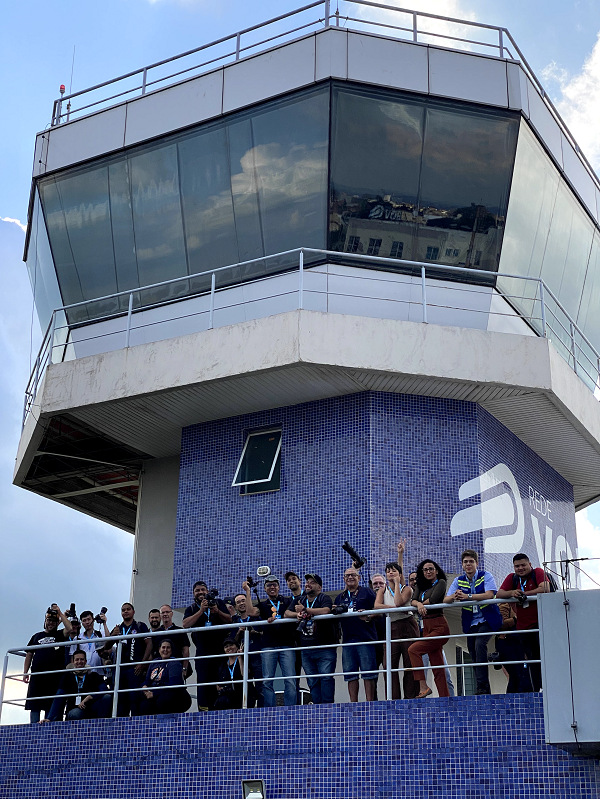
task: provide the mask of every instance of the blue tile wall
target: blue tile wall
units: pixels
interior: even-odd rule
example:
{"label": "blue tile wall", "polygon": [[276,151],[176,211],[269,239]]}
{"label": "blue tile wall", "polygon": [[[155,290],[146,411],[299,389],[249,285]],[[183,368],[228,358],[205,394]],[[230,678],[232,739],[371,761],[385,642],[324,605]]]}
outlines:
{"label": "blue tile wall", "polygon": [[[218,587],[222,596],[239,591],[242,580],[259,565],[268,564],[281,579],[286,570],[319,572],[323,577],[325,590],[342,589],[341,575],[350,562],[340,545],[347,539],[368,559],[367,572],[377,572],[394,553],[398,537],[408,538],[406,565],[411,569],[422,557],[432,557],[450,573],[459,571],[461,550],[469,546],[481,553],[481,561],[501,580],[510,569],[514,549],[501,553],[485,553],[487,539],[516,530],[522,516],[523,542],[533,560],[539,560],[530,516],[541,516],[529,502],[529,486],[551,502],[551,522],[539,525],[541,539],[546,540],[546,527],[551,525],[550,551],[567,544],[576,553],[575,524],[572,487],[506,428],[475,403],[413,395],[367,392],[195,425],[183,430],[173,590],[174,607],[190,604],[192,583],[201,578]],[[273,425],[282,425],[281,491],[243,497],[230,485],[248,432]],[[453,537],[450,532],[453,517],[460,511],[503,492],[514,509],[506,528],[475,529]],[[503,483],[488,493],[459,501],[460,486],[501,463],[506,463],[518,484],[523,512],[517,512],[517,499]]]}
{"label": "blue tile wall", "polygon": [[267,799],[406,799],[541,799],[550,795],[564,799],[596,799],[600,793],[600,767],[597,761],[580,759],[544,743],[542,696],[514,693],[509,695],[261,709],[110,720],[95,720],[0,728],[0,797],[7,799],[62,799],[242,799],[241,779],[265,779]]}

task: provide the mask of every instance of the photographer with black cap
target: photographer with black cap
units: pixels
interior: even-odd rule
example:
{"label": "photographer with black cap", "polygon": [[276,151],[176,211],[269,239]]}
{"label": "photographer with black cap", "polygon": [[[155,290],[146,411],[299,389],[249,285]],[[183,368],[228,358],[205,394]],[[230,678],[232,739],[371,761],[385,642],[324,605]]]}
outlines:
{"label": "photographer with black cap", "polygon": [[313,647],[331,644],[331,648],[317,649],[302,649],[302,663],[314,704],[334,703],[335,682],[333,677],[314,677],[310,675],[334,674],[337,656],[336,649],[337,640],[336,623],[332,620],[317,620],[319,616],[332,613],[332,599],[322,592],[323,580],[318,574],[308,573],[305,577],[306,583],[304,592],[290,609],[286,611],[286,617],[297,618],[300,622],[297,628],[301,647]]}
{"label": "photographer with black cap", "polygon": [[[39,723],[42,709],[48,715],[55,695],[61,680],[61,674],[45,674],[43,673],[63,669],[65,665],[65,647],[48,647],[50,648],[27,652],[24,664],[24,682],[29,683],[25,709],[30,711],[30,723]],[[29,641],[28,646],[57,643],[67,641],[72,629],[71,623],[56,604],[52,604],[48,609],[45,616],[44,629],[33,635]],[[58,625],[62,622],[64,629],[59,630]],[[51,699],[36,699],[49,695]],[[31,678],[28,673],[31,668]]]}
{"label": "photographer with black cap", "polygon": [[[193,587],[194,602],[185,610],[182,624],[184,629],[196,627],[212,628],[231,623],[231,617],[227,610],[225,603],[216,596],[217,592],[215,588],[209,592],[207,584],[203,581],[197,581]],[[207,656],[222,655],[223,651],[223,642],[226,631],[220,631],[216,629],[209,632],[200,632],[192,633],[192,639],[196,648],[195,666],[198,683],[216,683],[218,678],[219,658]],[[213,707],[216,699],[216,690],[214,685],[199,685],[197,688],[198,708],[209,709]]]}
{"label": "photographer with black cap", "polygon": [[[280,595],[279,591],[280,585],[277,577],[270,575],[265,578],[264,582],[267,599],[259,602],[258,608],[251,604],[250,587],[246,581],[242,585],[247,597],[247,611],[250,616],[266,620],[271,624],[262,626],[263,637],[261,658],[263,678],[268,678],[263,683],[264,707],[276,707],[276,698],[273,683],[278,663],[284,678],[295,677],[295,632],[293,624],[272,624],[283,617],[290,604],[290,600]],[[284,679],[284,705],[289,706],[297,704],[296,679]],[[263,651],[275,649],[279,651]]]}

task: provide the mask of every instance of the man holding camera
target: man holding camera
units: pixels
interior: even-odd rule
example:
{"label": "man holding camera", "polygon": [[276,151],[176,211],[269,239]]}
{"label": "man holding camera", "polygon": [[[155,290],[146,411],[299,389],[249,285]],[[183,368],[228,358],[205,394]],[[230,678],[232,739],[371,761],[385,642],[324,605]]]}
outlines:
{"label": "man holding camera", "polygon": [[[224,602],[216,597],[216,589],[209,592],[207,584],[203,581],[197,581],[193,587],[194,602],[184,611],[183,628],[201,627],[205,629],[231,623],[231,617]],[[195,666],[198,683],[216,683],[218,679],[219,658],[209,656],[223,655],[223,643],[226,631],[221,631],[217,629],[209,632],[192,632],[192,639],[196,648]],[[197,685],[198,708],[208,709],[213,707],[216,699],[216,690],[214,685]]]}
{"label": "man holding camera", "polygon": [[[246,593],[246,605],[250,616],[268,621],[269,625],[262,626],[263,637],[261,658],[263,678],[267,678],[263,684],[264,707],[276,707],[276,698],[273,683],[278,663],[284,678],[294,677],[295,673],[295,632],[293,624],[272,624],[283,618],[291,602],[279,594],[280,585],[277,577],[270,575],[264,581],[267,599],[259,602],[259,607],[252,606],[249,583],[244,582],[242,586]],[[284,705],[289,706],[297,704],[296,679],[284,679]]]}
{"label": "man holding camera", "polygon": [[[516,598],[519,603],[515,606],[517,619],[516,630],[535,630],[519,637],[528,660],[540,660],[540,651],[537,601],[530,603],[526,597],[550,591],[550,584],[547,576],[543,569],[539,568],[534,569],[527,555],[523,553],[518,553],[513,558],[514,573],[508,575],[497,592],[497,597],[501,599]],[[537,663],[529,666],[532,685],[534,691],[541,691],[541,665]]]}
{"label": "man holding camera", "polygon": [[[24,673],[23,681],[29,684],[25,709],[30,711],[30,723],[39,723],[42,709],[47,716],[61,679],[61,674],[45,674],[43,673],[63,669],[65,665],[64,660],[66,647],[51,647],[26,653],[24,665]],[[57,643],[67,641],[72,629],[71,623],[56,604],[52,604],[46,612],[43,631],[34,634],[28,642],[28,646]],[[62,622],[64,629],[58,630],[58,625]],[[37,699],[46,696],[50,699]],[[31,678],[28,672],[31,668]]]}
{"label": "man holding camera", "polygon": [[305,591],[285,613],[286,617],[299,619],[298,632],[301,647],[319,647],[331,644],[331,648],[315,649],[302,649],[302,664],[305,672],[313,704],[334,703],[335,681],[333,677],[316,677],[311,675],[334,674],[337,656],[335,646],[337,642],[336,623],[332,620],[318,620],[319,616],[331,614],[333,604],[331,598],[322,592],[322,578],[314,573],[307,573],[305,577]]}
{"label": "man holding camera", "polygon": [[364,611],[373,610],[376,596],[370,588],[360,586],[360,575],[356,568],[350,567],[344,572],[345,591],[336,597],[334,612],[341,613],[340,620],[344,644],[351,643],[360,645],[344,647],[342,653],[342,662],[345,680],[348,684],[348,689],[351,702],[358,702],[359,686],[359,674],[364,682],[366,701],[374,701],[376,680],[378,679],[375,644],[369,643],[377,640],[377,632],[373,616],[366,615]]}
{"label": "man holding camera", "polygon": [[80,614],[80,618],[83,630],[78,636],[78,647],[85,652],[88,667],[94,667],[94,672],[103,677],[105,672],[102,666],[102,659],[98,653],[98,649],[102,649],[104,645],[101,642],[103,637],[101,632],[94,629],[94,622],[96,618],[98,623],[102,622],[104,629],[104,633],[107,637],[109,633],[107,625],[106,615],[102,612],[95,618],[92,611],[86,610]]}

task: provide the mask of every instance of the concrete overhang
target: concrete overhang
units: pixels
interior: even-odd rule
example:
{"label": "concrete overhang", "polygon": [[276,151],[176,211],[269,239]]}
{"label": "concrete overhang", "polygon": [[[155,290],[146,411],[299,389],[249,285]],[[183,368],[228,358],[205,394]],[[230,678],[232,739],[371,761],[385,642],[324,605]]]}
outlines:
{"label": "concrete overhang", "polygon": [[300,310],[49,366],[37,396],[34,411],[23,431],[13,481],[27,487],[27,477],[51,420],[65,416],[127,453],[138,453],[140,458],[162,458],[178,454],[182,428],[196,423],[368,390],[442,397],[479,403],[574,486],[576,507],[580,509],[600,498],[600,403],[555,350],[549,339],[453,327]]}

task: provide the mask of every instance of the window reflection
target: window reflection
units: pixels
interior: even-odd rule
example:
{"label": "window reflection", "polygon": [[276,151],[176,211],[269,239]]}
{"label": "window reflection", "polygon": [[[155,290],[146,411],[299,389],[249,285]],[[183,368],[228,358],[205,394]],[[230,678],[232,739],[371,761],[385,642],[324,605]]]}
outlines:
{"label": "window reflection", "polygon": [[378,255],[407,260],[433,261],[497,271],[518,126],[515,115],[475,110],[460,104],[443,104],[427,99],[409,98],[390,93],[338,87],[334,90],[331,181],[330,247],[338,251],[371,254],[371,241],[380,241]]}
{"label": "window reflection", "polygon": [[[135,293],[134,306],[156,303],[208,289],[211,277],[189,280],[191,274],[297,247],[325,248],[329,107],[329,86],[303,92],[166,139],[156,144],[137,147],[123,155],[115,156],[39,181],[48,234],[65,305],[181,277],[176,283]],[[73,322],[126,310],[127,298],[88,304],[69,313]],[[218,275],[217,285],[280,269],[287,265],[284,258],[280,263],[262,261],[239,269],[237,274]]]}

